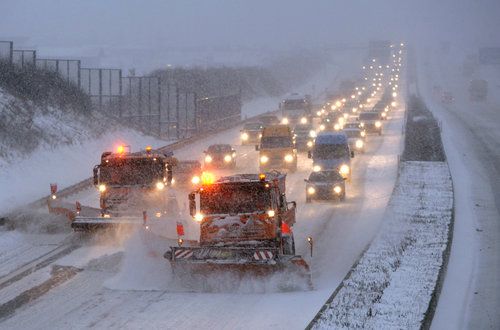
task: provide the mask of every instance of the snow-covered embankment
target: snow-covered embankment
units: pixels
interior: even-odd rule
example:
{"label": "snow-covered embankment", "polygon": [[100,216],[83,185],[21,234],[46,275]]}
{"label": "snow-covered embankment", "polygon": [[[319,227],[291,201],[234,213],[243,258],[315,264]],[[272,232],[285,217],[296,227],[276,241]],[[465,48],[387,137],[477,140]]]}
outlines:
{"label": "snow-covered embankment", "polygon": [[[453,222],[453,186],[448,166],[435,143],[441,143],[436,121],[427,109],[420,109],[414,112],[410,110],[406,135],[404,160],[400,165],[400,174],[387,209],[384,222],[378,234],[357,264],[346,277],[341,285],[323,307],[311,324],[311,328],[321,328],[418,329],[429,325],[447,262]],[[417,109],[426,106],[415,99],[410,105],[410,109]],[[428,144],[439,151],[429,156]],[[421,126],[434,130],[434,134],[428,134]],[[411,130],[419,132],[417,140]],[[430,138],[422,140],[422,135]]]}

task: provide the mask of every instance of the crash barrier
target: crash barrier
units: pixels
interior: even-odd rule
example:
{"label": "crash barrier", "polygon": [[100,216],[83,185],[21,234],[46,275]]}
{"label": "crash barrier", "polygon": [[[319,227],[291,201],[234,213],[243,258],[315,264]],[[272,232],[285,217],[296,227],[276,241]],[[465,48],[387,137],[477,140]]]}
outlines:
{"label": "crash barrier", "polygon": [[101,112],[117,122],[155,136],[167,139],[182,139],[196,134],[201,131],[210,131],[221,126],[229,127],[240,120],[241,112],[241,92],[206,97],[189,90],[182,90],[168,76],[164,77],[160,74],[153,76],[136,76],[134,70],[130,70],[129,75],[125,76],[121,69],[109,68],[96,68],[82,67],[81,60],[76,59],[46,58],[37,58],[37,50],[25,50],[15,49],[13,41],[0,41],[0,60],[6,61],[22,68],[35,68],[55,72],[68,82],[73,83],[81,89],[90,97],[93,109]]}
{"label": "crash barrier", "polygon": [[[399,175],[379,232],[370,245],[308,326],[307,329],[332,328],[385,328],[426,329],[430,328],[446,271],[450,252],[453,232],[454,210],[453,186],[451,176],[442,146],[438,123],[430,113],[421,99],[415,96],[411,96],[407,106],[408,114],[405,141],[406,158],[402,158],[399,167]],[[408,132],[417,128],[421,129],[421,134],[431,134],[428,138],[422,139],[415,134]],[[433,148],[431,152],[422,148],[419,143],[426,145],[434,143],[442,147]],[[425,120],[413,120],[425,113]]]}

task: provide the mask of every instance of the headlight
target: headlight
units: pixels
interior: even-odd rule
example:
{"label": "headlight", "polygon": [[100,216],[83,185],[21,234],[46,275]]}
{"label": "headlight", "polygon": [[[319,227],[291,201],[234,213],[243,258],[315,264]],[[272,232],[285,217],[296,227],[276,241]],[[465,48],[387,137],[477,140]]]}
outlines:
{"label": "headlight", "polygon": [[333,189],[333,190],[336,194],[340,194],[342,192],[342,188],[339,186],[335,186]]}
{"label": "headlight", "polygon": [[269,210],[268,209],[267,214],[269,217],[274,217],[275,215],[275,211],[273,210]]}
{"label": "headlight", "polygon": [[285,161],[290,163],[290,161],[291,163],[294,159],[293,155],[289,154],[287,154],[284,158]]}
{"label": "headlight", "polygon": [[308,141],[307,144],[307,145],[309,148],[313,147],[313,142],[312,141]]}
{"label": "headlight", "polygon": [[392,95],[394,98],[397,97],[397,93],[395,92],[393,92]]}
{"label": "headlight", "polygon": [[325,125],[321,124],[320,126],[320,130],[325,130]]}
{"label": "headlight", "polygon": [[366,136],[366,132],[365,131],[361,131],[360,134],[363,138],[364,137]]}
{"label": "headlight", "polygon": [[100,184],[98,187],[99,191],[101,192],[105,192],[106,190],[106,186],[104,184]]}
{"label": "headlight", "polygon": [[356,113],[358,109],[354,107],[353,109],[352,107],[352,112],[355,113]]}
{"label": "headlight", "polygon": [[364,127],[366,125],[363,123],[364,122],[360,123],[360,127]]}
{"label": "headlight", "polygon": [[321,111],[317,111],[316,115],[319,116],[321,116],[322,112]]}
{"label": "headlight", "polygon": [[199,176],[195,176],[191,179],[191,183],[194,184],[195,184],[195,185],[200,183],[200,178]]}
{"label": "headlight", "polygon": [[311,195],[315,194],[316,190],[314,187],[308,187],[307,192],[310,196]]}
{"label": "headlight", "polygon": [[163,190],[165,186],[163,182],[157,182],[156,184],[156,188],[159,190]]}
{"label": "headlight", "polygon": [[200,222],[202,221],[204,216],[202,215],[204,214],[202,214],[198,212],[198,213],[195,214],[194,219],[195,221]]}
{"label": "headlight", "polygon": [[380,128],[382,124],[381,123],[380,121],[376,121],[375,123],[375,127]]}
{"label": "headlight", "polygon": [[340,125],[344,125],[345,121],[344,117],[340,117],[338,120],[338,121]]}
{"label": "headlight", "polygon": [[386,112],[382,112],[381,116],[384,117],[386,117],[387,116]]}
{"label": "headlight", "polygon": [[394,107],[396,107],[397,103],[393,101],[392,103],[391,101],[391,106]]}
{"label": "headlight", "polygon": [[302,117],[300,121],[302,125],[303,124],[307,124],[308,121],[306,117]]}
{"label": "headlight", "polygon": [[232,159],[231,155],[225,155],[224,157],[224,161],[227,162],[231,162],[232,160]]}
{"label": "headlight", "polygon": [[339,129],[340,131],[340,126],[337,122],[335,125],[334,123],[334,130],[338,131]]}
{"label": "headlight", "polygon": [[263,164],[267,163],[269,161],[269,157],[265,155],[264,155],[260,157],[260,162]]}
{"label": "headlight", "polygon": [[363,148],[364,143],[363,142],[362,140],[357,140],[355,144],[356,148],[360,149]]}
{"label": "headlight", "polygon": [[348,113],[344,113],[343,115],[344,119],[348,119],[349,115]]}
{"label": "headlight", "polygon": [[340,167],[339,171],[341,175],[345,175],[349,174],[350,170],[349,166],[345,164]]}
{"label": "headlight", "polygon": [[259,138],[262,138],[262,133],[260,133],[259,136]]}
{"label": "headlight", "polygon": [[247,141],[249,138],[248,132],[247,134],[246,132],[241,134],[241,138],[243,141]]}
{"label": "headlight", "polygon": [[321,170],[321,166],[318,165],[314,165],[313,167],[313,171],[316,172],[322,171]]}
{"label": "headlight", "polygon": [[210,155],[206,155],[205,158],[205,162],[207,163],[211,163],[213,159],[212,158]]}
{"label": "headlight", "polygon": [[316,131],[312,130],[309,132],[309,136],[313,138],[315,138],[317,135]]}
{"label": "headlight", "polygon": [[282,124],[287,125],[289,124],[289,122],[288,118],[282,118]]}

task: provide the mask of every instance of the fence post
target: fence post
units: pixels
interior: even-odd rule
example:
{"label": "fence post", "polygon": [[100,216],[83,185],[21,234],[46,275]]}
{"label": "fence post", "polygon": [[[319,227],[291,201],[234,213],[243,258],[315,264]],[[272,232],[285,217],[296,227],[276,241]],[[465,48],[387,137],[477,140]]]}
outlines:
{"label": "fence post", "polygon": [[198,109],[197,98],[197,94],[196,91],[193,95],[194,101],[193,99],[194,107],[194,127],[196,132],[198,132]]}
{"label": "fence post", "polygon": [[162,121],[161,110],[162,110],[161,103],[161,91],[162,83],[161,76],[159,76],[157,77],[158,95],[158,136],[160,139],[162,136],[162,126],[161,119]]}
{"label": "fence post", "polygon": [[179,129],[180,131],[179,122],[179,109],[179,91],[178,86],[179,85],[175,84],[176,94],[176,138],[179,139]]}
{"label": "fence post", "polygon": [[[102,69],[98,69],[99,89],[99,111],[102,111]],[[90,81],[90,76],[89,79]]]}
{"label": "fence post", "polygon": [[81,62],[82,61],[78,60],[77,65],[77,84],[79,89],[81,89]]}
{"label": "fence post", "polygon": [[119,90],[118,105],[119,117],[121,120],[122,116],[122,100],[123,96],[122,89],[122,79],[123,79],[122,75],[122,71],[120,68],[119,73]]}

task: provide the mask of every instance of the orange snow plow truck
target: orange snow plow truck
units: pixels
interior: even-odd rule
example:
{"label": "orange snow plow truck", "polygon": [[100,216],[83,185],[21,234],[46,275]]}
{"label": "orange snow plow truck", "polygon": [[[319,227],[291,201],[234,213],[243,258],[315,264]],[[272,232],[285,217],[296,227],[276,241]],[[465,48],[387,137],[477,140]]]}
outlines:
{"label": "orange snow plow truck", "polygon": [[224,177],[212,183],[203,182],[200,188],[189,194],[189,208],[191,216],[200,224],[200,240],[197,246],[182,246],[172,247],[163,256],[170,261],[173,270],[176,275],[193,274],[206,274],[219,271],[230,271],[242,275],[246,273],[265,275],[282,271],[287,274],[297,274],[311,286],[309,266],[301,256],[295,255],[294,237],[292,229],[295,222],[296,202],[286,202],[285,185],[286,174],[274,171],[263,174],[241,174]]}
{"label": "orange snow plow truck", "polygon": [[168,206],[168,199],[167,186],[172,182],[172,166],[176,160],[171,152],[167,154],[154,151],[148,146],[145,151],[133,153],[128,152],[122,147],[118,147],[117,153],[107,152],[102,153],[100,164],[95,166],[93,170],[93,184],[98,189],[100,196],[100,216],[94,217],[86,217],[78,214],[72,222],[71,227],[76,231],[86,231],[123,225],[142,225],[146,226],[150,223],[161,220],[167,214]]}

